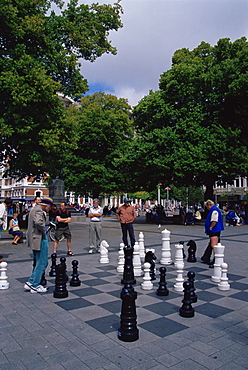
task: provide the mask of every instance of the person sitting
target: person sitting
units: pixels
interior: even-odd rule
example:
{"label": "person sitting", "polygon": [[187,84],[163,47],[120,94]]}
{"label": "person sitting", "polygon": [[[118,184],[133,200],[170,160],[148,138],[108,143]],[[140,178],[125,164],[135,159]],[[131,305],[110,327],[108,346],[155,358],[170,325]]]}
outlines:
{"label": "person sitting", "polygon": [[14,236],[14,240],[13,240],[12,244],[17,245],[18,241],[24,236],[24,233],[20,230],[17,217],[17,214],[15,213],[9,223],[9,234],[12,234]]}
{"label": "person sitting", "polygon": [[230,226],[236,226],[237,222],[236,214],[234,210],[233,211],[232,207],[229,207],[229,210],[227,214],[226,215],[226,220],[228,220]]}

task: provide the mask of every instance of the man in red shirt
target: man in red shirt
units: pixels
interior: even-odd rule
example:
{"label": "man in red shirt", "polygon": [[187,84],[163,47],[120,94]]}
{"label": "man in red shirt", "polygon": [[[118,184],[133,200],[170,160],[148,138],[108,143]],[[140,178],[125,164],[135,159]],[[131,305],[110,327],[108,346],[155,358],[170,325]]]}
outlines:
{"label": "man in red shirt", "polygon": [[122,234],[122,239],[125,246],[129,246],[128,242],[127,233],[129,233],[130,242],[132,247],[134,246],[135,242],[135,238],[133,225],[133,221],[134,221],[136,217],[136,213],[135,209],[131,204],[131,203],[130,199],[126,198],[124,198],[124,204],[117,209],[116,214],[117,217],[121,224]]}

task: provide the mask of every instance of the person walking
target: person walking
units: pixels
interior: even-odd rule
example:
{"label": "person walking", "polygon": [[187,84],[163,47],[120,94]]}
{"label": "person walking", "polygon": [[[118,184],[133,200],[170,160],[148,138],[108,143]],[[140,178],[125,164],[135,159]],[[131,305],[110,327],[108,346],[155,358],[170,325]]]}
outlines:
{"label": "person walking", "polygon": [[96,251],[100,252],[101,232],[102,228],[101,221],[102,221],[103,209],[100,205],[100,201],[97,198],[93,200],[93,204],[94,205],[89,208],[88,217],[90,218],[89,229],[89,245],[90,243],[89,249],[89,253],[93,253]]}
{"label": "person walking", "polygon": [[133,223],[137,215],[135,209],[131,204],[131,203],[130,199],[126,198],[124,198],[124,204],[117,209],[116,214],[117,217],[120,222],[122,231],[122,239],[125,246],[128,246],[128,238],[127,234],[129,234],[130,242],[131,246],[133,247],[135,243],[135,237],[134,232]]}
{"label": "person walking", "polygon": [[27,234],[27,244],[33,251],[33,271],[29,279],[24,285],[24,289],[28,290],[32,293],[44,293],[48,291],[48,287],[44,287],[40,284],[42,276],[44,273],[48,264],[48,240],[46,232],[46,215],[49,211],[50,207],[53,203],[52,199],[48,197],[44,197],[39,204],[32,208],[29,214],[29,218]]}
{"label": "person walking", "polygon": [[201,258],[202,262],[209,264],[209,267],[213,267],[214,261],[210,262],[211,255],[214,248],[220,241],[220,235],[224,228],[222,220],[222,215],[220,210],[215,204],[212,200],[207,200],[205,203],[206,209],[207,207],[208,212],[205,223],[205,233],[210,236],[209,237],[209,243],[202,257]]}
{"label": "person walking", "polygon": [[11,197],[10,199],[9,197],[5,199],[3,203],[0,203],[0,240],[2,237],[2,230],[6,230],[7,228],[7,209],[11,207],[12,203]]}
{"label": "person walking", "polygon": [[66,209],[66,203],[61,201],[60,208],[56,211],[55,216],[55,220],[57,224],[55,235],[55,239],[53,253],[57,254],[58,243],[59,245],[59,241],[61,238],[63,234],[66,239],[67,243],[67,255],[70,256],[74,256],[74,253],[72,253],[71,248],[71,233],[69,228],[69,224],[71,221],[71,212]]}

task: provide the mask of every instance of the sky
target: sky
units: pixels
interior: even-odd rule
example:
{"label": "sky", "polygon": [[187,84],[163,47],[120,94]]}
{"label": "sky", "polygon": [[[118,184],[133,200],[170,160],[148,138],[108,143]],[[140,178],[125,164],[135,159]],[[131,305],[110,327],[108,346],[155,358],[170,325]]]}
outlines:
{"label": "sky", "polygon": [[[144,96],[148,95],[150,90],[155,91],[159,89],[158,85],[161,74],[171,68],[171,60],[175,51],[182,48],[195,49],[203,40],[214,47],[220,38],[229,38],[232,42],[248,34],[248,0],[122,0],[121,4],[124,10],[122,17],[123,28],[110,32],[109,39],[117,49],[117,55],[107,54],[99,58],[94,62],[82,61],[81,73],[88,81],[91,94],[97,91],[101,91],[115,95],[119,98],[126,98],[131,106],[136,105]],[[114,4],[112,0],[96,1],[85,0],[78,3],[89,3],[96,2]]]}

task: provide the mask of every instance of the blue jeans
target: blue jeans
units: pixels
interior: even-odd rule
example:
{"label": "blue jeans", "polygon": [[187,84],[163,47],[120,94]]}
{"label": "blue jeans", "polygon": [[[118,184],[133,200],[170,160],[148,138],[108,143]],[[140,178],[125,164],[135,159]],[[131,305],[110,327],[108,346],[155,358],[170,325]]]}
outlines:
{"label": "blue jeans", "polygon": [[132,247],[134,246],[135,242],[135,238],[133,226],[133,223],[121,223],[122,235],[122,239],[125,246],[126,246],[130,245],[128,243],[127,233],[129,233],[130,243]]}
{"label": "blue jeans", "polygon": [[36,287],[41,284],[40,283],[42,276],[45,271],[48,264],[48,242],[47,235],[43,235],[41,243],[40,251],[33,250],[33,255],[35,263],[35,266],[33,270],[32,274],[28,280],[29,283],[35,287]]}
{"label": "blue jeans", "polygon": [[0,240],[2,237],[2,230],[3,230],[2,226],[0,226]]}

